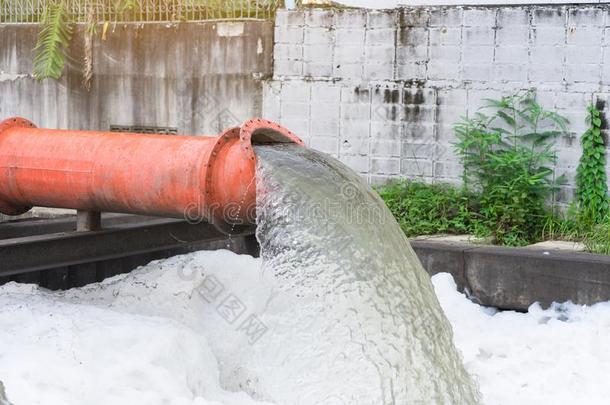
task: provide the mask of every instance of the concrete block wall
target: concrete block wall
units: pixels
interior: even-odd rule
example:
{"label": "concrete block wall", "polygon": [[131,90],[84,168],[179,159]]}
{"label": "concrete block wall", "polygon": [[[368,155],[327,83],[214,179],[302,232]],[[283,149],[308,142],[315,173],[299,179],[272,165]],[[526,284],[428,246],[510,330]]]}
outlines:
{"label": "concrete block wall", "polygon": [[122,23],[111,26],[103,40],[100,35],[94,35],[92,52],[93,78],[89,91],[82,86],[83,57],[85,25],[78,23],[68,50],[64,72],[59,80],[36,81],[32,76],[32,50],[35,46],[39,28],[37,24],[0,24],[0,120],[12,116],[24,116],[40,127],[107,130],[113,125],[167,127],[175,128],[179,134],[212,134],[262,114],[262,80],[272,75],[273,22],[255,20],[238,22],[205,21],[175,24],[159,23]]}
{"label": "concrete block wall", "polygon": [[610,8],[603,6],[556,6],[410,7],[392,10],[316,10],[279,12],[275,23],[274,76],[265,85],[263,93],[263,112],[266,117],[279,121],[299,134],[313,147],[337,157],[375,184],[397,177],[419,178],[429,181],[460,182],[461,168],[451,145],[456,140],[451,127],[463,116],[470,116],[480,108],[485,98],[494,98],[528,89],[535,89],[539,100],[545,108],[554,110],[570,119],[570,134],[557,140],[558,159],[557,174],[566,174],[570,182],[560,192],[560,199],[565,203],[573,196],[575,171],[581,153],[578,139],[585,129],[586,106],[590,103],[605,102],[605,113],[610,107],[608,100],[610,93]]}

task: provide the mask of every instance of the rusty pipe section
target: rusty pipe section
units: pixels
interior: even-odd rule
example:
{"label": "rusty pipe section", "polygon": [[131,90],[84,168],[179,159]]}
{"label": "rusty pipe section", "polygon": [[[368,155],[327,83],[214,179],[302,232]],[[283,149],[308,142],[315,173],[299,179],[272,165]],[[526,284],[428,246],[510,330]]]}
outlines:
{"label": "rusty pipe section", "polygon": [[252,145],[258,143],[292,142],[303,145],[302,141],[288,130],[275,123],[260,119],[246,121],[242,126],[229,129],[216,137],[200,136],[175,136],[156,134],[140,134],[91,131],[57,130],[37,128],[28,120],[21,118],[11,118],[0,122],[0,213],[19,216],[35,206],[141,214],[180,218],[196,221],[205,220],[226,231],[236,225],[253,224],[256,198],[255,171],[256,159]]}

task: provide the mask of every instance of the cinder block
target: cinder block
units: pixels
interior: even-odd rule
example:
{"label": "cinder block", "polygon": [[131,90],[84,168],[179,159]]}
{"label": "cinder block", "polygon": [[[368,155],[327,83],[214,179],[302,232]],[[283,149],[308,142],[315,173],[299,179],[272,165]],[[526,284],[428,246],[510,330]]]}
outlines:
{"label": "cinder block", "polygon": [[424,143],[431,143],[435,142],[435,124],[426,123],[410,122],[404,122],[402,129],[402,137],[403,141],[411,142]]}
{"label": "cinder block", "polygon": [[427,73],[428,79],[433,80],[459,80],[461,76],[460,66],[457,62],[438,61],[431,59],[427,66]]}
{"label": "cinder block", "polygon": [[541,45],[562,45],[566,43],[567,39],[567,31],[564,25],[554,26],[534,27],[532,30],[532,37],[534,45],[538,46]]}
{"label": "cinder block", "polygon": [[304,41],[304,30],[302,27],[284,26],[276,26],[275,29],[275,39],[276,44],[302,44]]}
{"label": "cinder block", "polygon": [[326,28],[312,28],[308,27],[304,33],[304,43],[310,45],[321,44],[330,47],[332,43],[334,31],[330,29]]}
{"label": "cinder block", "polygon": [[561,7],[553,6],[544,7],[544,6],[533,8],[532,13],[532,24],[536,26],[561,26],[566,24],[566,13],[565,8]]}
{"label": "cinder block", "polygon": [[270,120],[274,121],[278,121],[280,117],[281,109],[281,101],[280,97],[281,87],[280,83],[277,81],[267,81],[263,83],[263,117]]}
{"label": "cinder block", "polygon": [[479,81],[491,81],[493,78],[493,68],[491,64],[484,64],[486,65],[478,64],[464,64],[462,67],[462,77],[464,80]]}
{"label": "cinder block", "polygon": [[494,28],[490,27],[482,27],[478,26],[476,27],[464,27],[462,30],[462,41],[464,45],[494,45]]}
{"label": "cinder block", "polygon": [[581,5],[577,7],[571,7],[568,12],[568,26],[593,26],[600,27],[604,26],[605,22],[606,10],[598,7],[586,7]]}
{"label": "cinder block", "polygon": [[364,50],[362,45],[347,45],[343,46],[336,46],[334,49],[334,58],[335,64],[352,63],[362,63],[364,60]]}
{"label": "cinder block", "polygon": [[364,86],[355,86],[351,87],[341,87],[341,103],[360,103],[371,104],[371,92],[369,88]]}
{"label": "cinder block", "polygon": [[339,151],[338,144],[340,143],[336,137],[318,136],[314,134],[310,140],[310,147],[316,150],[329,154],[337,154]]}
{"label": "cinder block", "polygon": [[339,119],[338,114],[334,117],[326,117],[322,118],[318,116],[312,111],[311,116],[311,131],[312,135],[338,136],[339,132]]}
{"label": "cinder block", "polygon": [[432,166],[432,162],[427,160],[421,159],[402,159],[401,162],[400,174],[401,174],[410,178],[425,177],[431,177],[433,173]]}
{"label": "cinder block", "polygon": [[409,122],[431,123],[435,122],[436,106],[422,105],[404,105],[403,109],[404,113],[404,119]]}
{"label": "cinder block", "polygon": [[496,13],[496,8],[466,8],[463,12],[463,26],[481,26],[490,27],[495,25]]}
{"label": "cinder block", "polygon": [[521,26],[528,26],[530,22],[529,8],[525,7],[499,7],[497,19],[499,27],[507,27],[512,25]]}
{"label": "cinder block", "polygon": [[370,142],[370,150],[371,156],[399,157],[401,152],[401,144],[400,140],[379,138],[377,139],[372,139]]}
{"label": "cinder block", "polygon": [[401,125],[398,123],[390,121],[371,121],[370,126],[370,135],[372,139],[383,139],[397,141],[401,140]]}
{"label": "cinder block", "polygon": [[384,174],[391,175],[400,173],[400,159],[396,158],[379,158],[373,157],[370,161],[370,172],[377,174]]}
{"label": "cinder block", "polygon": [[529,52],[528,48],[520,46],[500,46],[495,49],[495,62],[500,63],[520,63],[527,64],[529,57]]}
{"label": "cinder block", "polygon": [[476,62],[487,63],[492,63],[494,56],[494,46],[464,46],[462,49],[463,53],[462,60],[466,63],[471,64]]}
{"label": "cinder block", "polygon": [[[371,174],[370,177],[370,181],[369,183],[374,186],[379,186],[384,185],[394,180],[400,176],[394,175],[389,175]],[[374,216],[371,220],[375,220]]]}
{"label": "cinder block", "polygon": [[430,61],[456,62],[459,62],[461,58],[461,47],[457,46],[429,46]]}
{"label": "cinder block", "polygon": [[365,63],[363,73],[363,79],[366,80],[378,81],[383,80],[394,80],[394,63]]}
{"label": "cinder block", "polygon": [[287,128],[292,132],[296,134],[302,139],[308,139],[310,135],[309,130],[309,118],[287,117],[282,117],[280,124]]}
{"label": "cinder block", "polygon": [[549,83],[554,82],[562,82],[564,78],[564,73],[563,64],[560,65],[556,64],[543,64],[531,63],[528,67],[528,80],[531,82]]}
{"label": "cinder block", "polygon": [[337,46],[352,45],[357,45],[362,46],[365,40],[365,29],[362,27],[358,28],[340,29],[335,30],[335,43]]}
{"label": "cinder block", "polygon": [[291,76],[301,76],[303,73],[303,61],[298,60],[274,59],[274,77]]}
{"label": "cinder block", "polygon": [[366,46],[365,49],[365,59],[367,63],[393,64],[395,55],[395,48],[391,46]]}
{"label": "cinder block", "polygon": [[463,10],[460,8],[456,8],[453,7],[449,8],[430,8],[430,26],[462,26],[462,20]]}
{"label": "cinder block", "polygon": [[578,26],[576,27],[569,27],[567,31],[567,43],[573,45],[581,45],[588,46],[597,45],[601,44],[603,33],[603,29],[600,27],[590,27]]}
{"label": "cinder block", "polygon": [[397,122],[402,119],[402,106],[398,104],[394,103],[376,103],[372,105],[372,119],[378,121]]}
{"label": "cinder block", "polygon": [[433,156],[434,156],[435,144],[431,143],[420,143],[406,142],[402,142],[401,155],[402,158],[417,159],[425,159],[432,160]]}
{"label": "cinder block", "polygon": [[274,46],[274,59],[279,60],[277,59],[302,60],[303,58],[303,46],[301,45],[283,44],[279,43]]}
{"label": "cinder block", "polygon": [[422,62],[416,62],[412,63],[397,64],[396,68],[395,77],[398,80],[407,80],[422,79],[422,80],[427,78],[427,70],[426,63]]}
{"label": "cinder block", "polygon": [[[455,144],[456,138],[452,137],[451,143],[439,143],[435,144],[434,153],[433,151],[432,159],[436,161],[445,162],[459,163],[459,158],[455,151]],[[457,173],[461,172],[461,166]]]}
{"label": "cinder block", "polygon": [[566,64],[566,82],[571,82],[599,83],[601,80],[601,64]]}
{"label": "cinder block", "polygon": [[332,27],[334,20],[334,10],[311,9],[304,12],[305,25],[309,27]]}
{"label": "cinder block", "polygon": [[440,179],[456,179],[461,177],[463,172],[463,167],[459,163],[450,161],[443,162],[434,162],[434,174],[435,178]]}
{"label": "cinder block", "polygon": [[311,97],[312,105],[324,102],[334,104],[338,106],[340,99],[340,87],[326,82],[320,82],[312,85],[311,90]]}
{"label": "cinder block", "polygon": [[367,156],[349,155],[344,155],[340,154],[339,160],[345,164],[353,170],[360,173],[368,173],[369,169],[369,159]]}
{"label": "cinder block", "polygon": [[568,46],[566,54],[566,62],[569,64],[575,64],[579,63],[588,64],[598,64],[602,63],[603,59],[601,48],[599,44],[595,46],[587,46],[583,45],[577,46]]}
{"label": "cinder block", "polygon": [[402,104],[406,106],[414,105],[427,106],[436,106],[436,90],[433,88],[404,88],[402,95]]}
{"label": "cinder block", "polygon": [[362,80],[363,74],[363,65],[360,63],[355,64],[347,63],[343,63],[335,61],[335,63],[333,66],[333,76],[339,78],[351,81],[358,82]]}
{"label": "cinder block", "polygon": [[339,148],[339,156],[356,155],[369,155],[369,138],[346,138],[342,137],[340,141]]}
{"label": "cinder block", "polygon": [[322,63],[327,63],[330,69],[332,67],[333,55],[333,48],[329,47],[325,45],[305,45],[303,49],[303,57],[305,62]]}
{"label": "cinder block", "polygon": [[281,104],[281,117],[285,119],[289,119],[295,117],[299,119],[303,119],[309,117],[309,107],[310,107],[309,103],[292,102],[284,101]]}
{"label": "cinder block", "polygon": [[479,109],[483,107],[488,105],[487,99],[499,99],[503,96],[514,94],[514,88],[507,91],[492,89],[479,90],[473,89],[468,91],[468,116],[472,116]]}
{"label": "cinder block", "polygon": [[323,63],[309,62],[305,62],[303,66],[303,75],[310,77],[332,77],[333,72],[333,68],[331,62]]}
{"label": "cinder block", "polygon": [[399,27],[425,27],[428,25],[430,18],[429,9],[421,7],[416,8],[405,8],[398,10],[398,23]]}
{"label": "cinder block", "polygon": [[[338,121],[340,114],[340,108],[339,104],[317,101],[313,101],[310,108],[311,110],[312,126],[314,122],[319,122],[326,123],[334,121]],[[321,132],[326,133],[334,133],[330,128],[326,128],[326,124],[321,128]]]}
{"label": "cinder block", "polygon": [[305,103],[309,103],[310,99],[310,95],[311,87],[308,83],[304,82],[296,81],[288,81],[283,83],[281,93],[282,101],[291,101]]}
{"label": "cinder block", "polygon": [[[591,98],[590,94],[580,93],[571,93],[563,92],[558,94],[555,102],[555,107],[560,110],[568,110],[570,111],[582,109],[582,114],[585,114],[585,107],[591,102]],[[584,115],[582,115],[582,119],[584,120]]]}
{"label": "cinder block", "polygon": [[603,49],[604,57],[603,55],[602,72],[602,80],[604,84],[610,84],[610,47],[604,47]]}
{"label": "cinder block", "polygon": [[429,27],[429,39],[430,45],[460,45],[462,40],[462,28],[459,26],[455,27]]}
{"label": "cinder block", "polygon": [[371,102],[373,105],[377,105],[381,104],[387,106],[393,105],[397,105],[400,103],[401,89],[398,84],[377,85],[373,88]]}
{"label": "cinder block", "polygon": [[499,63],[493,65],[495,79],[496,81],[505,82],[512,82],[527,83],[528,73],[527,65],[522,63],[521,64]]}
{"label": "cinder block", "polygon": [[536,46],[531,48],[530,53],[530,62],[533,64],[549,64],[562,65],[564,62],[566,52],[565,47],[547,46]]}
{"label": "cinder block", "polygon": [[389,29],[367,29],[365,33],[365,45],[378,45],[393,46],[395,45],[396,31],[393,27]]}
{"label": "cinder block", "polygon": [[[396,49],[396,57],[397,63],[413,63],[419,61],[426,61],[428,58],[428,46],[402,46]],[[392,58],[389,60],[392,60],[394,55],[392,54]],[[394,51],[394,49],[391,50]]]}
{"label": "cinder block", "polygon": [[508,46],[516,46],[527,47],[529,41],[530,31],[530,27],[527,25],[510,25],[498,27],[496,34],[496,43],[499,47]]}
{"label": "cinder block", "polygon": [[450,108],[456,108],[460,107],[465,108],[467,103],[467,90],[459,88],[456,89],[448,88],[446,89],[438,89],[436,99],[436,104],[439,108],[443,109]]}
{"label": "cinder block", "polygon": [[278,9],[276,13],[275,22],[275,26],[285,26],[283,27],[292,26],[297,26],[302,27],[304,24],[304,13],[300,11],[294,11],[282,9]]}
{"label": "cinder block", "polygon": [[367,11],[362,9],[350,9],[346,10],[336,10],[334,16],[334,25],[337,29],[342,28],[346,28],[353,29],[365,27],[366,23],[367,17],[366,18]]}
{"label": "cinder block", "polygon": [[372,10],[367,12],[367,18],[366,27],[369,29],[375,29],[390,28],[396,26],[397,18],[397,10]]}
{"label": "cinder block", "polygon": [[423,27],[408,27],[399,29],[396,34],[397,38],[397,46],[427,46],[428,42],[428,29]]}
{"label": "cinder block", "polygon": [[370,118],[370,104],[352,103],[341,103],[341,120],[361,120]]}

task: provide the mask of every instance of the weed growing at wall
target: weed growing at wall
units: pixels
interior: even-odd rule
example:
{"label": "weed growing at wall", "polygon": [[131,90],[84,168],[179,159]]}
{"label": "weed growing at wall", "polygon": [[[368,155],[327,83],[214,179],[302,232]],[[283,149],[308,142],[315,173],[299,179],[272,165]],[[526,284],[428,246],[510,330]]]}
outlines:
{"label": "weed growing at wall", "polygon": [[474,228],[474,218],[478,209],[476,205],[477,197],[447,184],[428,184],[416,181],[400,180],[379,188],[378,192],[384,200],[407,236],[412,236],[445,233],[457,234],[472,233]]}
{"label": "weed growing at wall", "polygon": [[553,112],[545,110],[537,103],[532,91],[495,100],[486,100],[487,104],[472,118],[466,118],[455,125],[454,129],[458,140],[455,149],[464,167],[464,185],[481,193],[481,219],[476,229],[479,236],[489,236],[496,243],[514,246],[525,245],[540,238],[546,216],[545,201],[551,197],[561,179],[555,179],[553,169],[556,159],[553,143],[554,138],[566,132],[567,120]]}
{"label": "weed growing at wall", "polygon": [[591,105],[588,109],[587,123],[590,127],[583,135],[581,139],[582,150],[583,150],[577,170],[576,183],[577,188],[576,193],[580,219],[591,224],[597,224],[603,221],[608,214],[608,191],[605,165],[606,167],[605,143],[601,132],[602,124],[602,118],[600,112],[595,106]]}

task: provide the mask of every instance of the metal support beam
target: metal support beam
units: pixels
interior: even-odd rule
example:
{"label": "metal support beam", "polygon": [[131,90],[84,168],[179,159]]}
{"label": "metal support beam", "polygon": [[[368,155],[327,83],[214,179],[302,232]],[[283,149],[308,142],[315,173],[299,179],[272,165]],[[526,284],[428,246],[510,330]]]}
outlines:
{"label": "metal support beam", "polygon": [[91,231],[95,231],[101,229],[101,213],[96,211],[91,211],[77,210],[77,231],[80,232]]}

